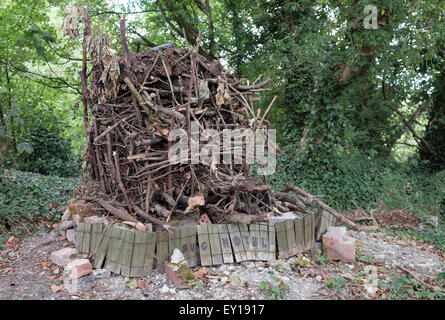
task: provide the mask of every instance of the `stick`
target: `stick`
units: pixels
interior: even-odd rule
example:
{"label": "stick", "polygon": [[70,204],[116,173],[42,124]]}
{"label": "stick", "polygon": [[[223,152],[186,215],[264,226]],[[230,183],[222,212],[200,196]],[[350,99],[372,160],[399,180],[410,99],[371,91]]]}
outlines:
{"label": "stick", "polygon": [[318,205],[337,218],[343,223],[356,230],[359,230],[358,226],[354,223],[330,207],[320,200],[305,191],[301,189],[296,186],[289,183],[286,183],[286,189],[288,190],[292,190],[303,195],[304,196],[310,199],[313,199]]}

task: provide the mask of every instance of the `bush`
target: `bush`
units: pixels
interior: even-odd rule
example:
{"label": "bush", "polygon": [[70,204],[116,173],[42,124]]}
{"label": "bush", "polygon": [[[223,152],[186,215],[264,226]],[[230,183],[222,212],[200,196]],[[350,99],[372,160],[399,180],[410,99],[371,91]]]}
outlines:
{"label": "bush", "polygon": [[[44,176],[39,174],[24,172],[16,170],[0,170],[0,235],[6,236],[7,232],[14,232],[17,237],[25,229],[29,233],[36,231],[35,222],[42,220],[51,221],[55,221],[60,218],[66,205],[74,190],[79,183],[79,179],[75,178],[63,178],[55,176]],[[0,242],[5,239],[0,239]]]}
{"label": "bush", "polygon": [[46,175],[53,175],[66,177],[73,176],[78,176],[80,171],[80,160],[73,155],[70,142],[62,135],[58,127],[49,128],[41,126],[32,127],[23,140],[26,141],[20,145],[30,146],[28,148],[24,148],[18,157],[19,170],[34,172]]}
{"label": "bush", "polygon": [[284,148],[278,162],[278,172],[269,180],[275,189],[281,189],[286,182],[295,183],[315,195],[324,195],[323,201],[339,211],[356,210],[352,200],[367,210],[378,207],[383,202],[387,208],[407,209],[417,213],[420,217],[432,214],[437,215],[445,210],[445,170],[434,174],[428,171],[420,164],[408,162],[404,163],[399,163],[392,159],[376,158],[357,153],[346,154],[337,158],[330,158],[323,162],[316,162],[309,159],[304,162],[299,162],[298,158],[294,156],[291,150]]}

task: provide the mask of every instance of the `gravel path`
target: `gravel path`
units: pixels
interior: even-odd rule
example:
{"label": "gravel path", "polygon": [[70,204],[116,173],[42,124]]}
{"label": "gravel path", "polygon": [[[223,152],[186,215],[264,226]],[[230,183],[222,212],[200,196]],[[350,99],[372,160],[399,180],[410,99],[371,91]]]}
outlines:
{"label": "gravel path", "polygon": [[[326,279],[333,278],[345,273],[350,273],[359,269],[357,264],[324,265],[316,264],[310,256],[306,255],[306,259],[311,259],[311,263],[306,268],[290,268],[296,259],[267,264],[262,262],[247,262],[239,264],[208,267],[206,275],[209,280],[189,289],[178,289],[166,276],[155,271],[148,277],[132,279],[107,273],[100,275],[90,275],[79,279],[77,283],[70,283],[64,280],[63,272],[50,262],[50,252],[72,244],[58,238],[54,233],[50,233],[14,242],[7,246],[6,250],[0,252],[0,299],[98,299],[102,300],[115,299],[206,299],[233,299],[260,300],[269,298],[268,294],[258,288],[262,281],[271,281],[271,275],[276,276],[289,286],[289,290],[283,299],[326,299],[330,297],[325,285]],[[399,265],[411,268],[426,275],[435,276],[444,269],[444,261],[433,246],[419,244],[410,240],[402,240],[378,233],[350,232],[357,240],[358,253],[362,256],[369,256],[389,266]],[[342,298],[349,299],[358,298],[349,295],[344,289]],[[194,267],[192,271],[198,271],[200,267]]]}

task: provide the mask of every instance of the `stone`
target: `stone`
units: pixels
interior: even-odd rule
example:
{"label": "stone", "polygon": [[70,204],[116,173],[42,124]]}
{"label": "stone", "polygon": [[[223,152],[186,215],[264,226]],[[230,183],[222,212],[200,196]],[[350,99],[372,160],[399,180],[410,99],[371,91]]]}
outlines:
{"label": "stone", "polygon": [[108,220],[104,217],[94,216],[88,216],[84,218],[84,222],[87,223],[101,223],[107,225],[109,224]]}
{"label": "stone", "polygon": [[328,258],[332,260],[340,260],[346,262],[351,262],[355,260],[355,254],[356,248],[355,239],[347,235],[345,227],[334,227],[330,226],[332,227],[328,227],[328,231],[322,236],[323,244],[325,249],[325,253]]}
{"label": "stone", "polygon": [[63,236],[65,236],[66,232],[66,230],[71,228],[75,225],[74,224],[73,220],[68,220],[61,222],[58,226],[58,230],[60,235]]}
{"label": "stone", "polygon": [[65,267],[68,263],[70,261],[71,257],[77,254],[77,250],[73,248],[62,248],[64,249],[57,250],[51,253],[51,259],[53,263],[61,267]]}
{"label": "stone", "polygon": [[234,275],[231,276],[231,280],[230,284],[233,286],[237,287],[241,287],[243,286],[245,282],[238,276]]}
{"label": "stone", "polygon": [[188,264],[184,256],[181,251],[177,248],[175,248],[171,257],[170,262],[173,264],[183,264],[188,266]]}
{"label": "stone", "polygon": [[69,273],[69,278],[72,279],[78,279],[81,277],[92,273],[92,265],[88,259],[76,259],[72,261],[71,261],[66,265],[66,269]]}
{"label": "stone", "polygon": [[67,241],[75,244],[76,234],[76,230],[74,229],[70,229],[66,230],[66,235]]}
{"label": "stone", "polygon": [[62,222],[69,220],[71,217],[71,213],[69,209],[66,209],[62,217],[62,221],[61,219]]}
{"label": "stone", "polygon": [[170,291],[169,287],[168,286],[164,284],[162,288],[161,287],[160,292],[166,294],[164,293],[169,293]]}
{"label": "stone", "polygon": [[74,227],[77,227],[80,222],[84,222],[84,218],[78,214],[74,214],[73,216],[72,214],[74,225]]}
{"label": "stone", "polygon": [[187,265],[181,264],[176,264],[165,262],[164,269],[166,275],[168,279],[172,281],[177,287],[182,289],[189,288],[188,281],[190,281],[195,280],[195,276],[193,272],[189,269]]}
{"label": "stone", "polygon": [[107,269],[94,269],[92,273],[94,278],[99,279],[109,278],[111,275],[111,271]]}
{"label": "stone", "polygon": [[278,271],[290,271],[292,270],[290,266],[288,264],[281,260],[271,260],[266,263],[273,268]]}
{"label": "stone", "polygon": [[222,284],[224,284],[228,281],[228,277],[222,277],[220,280]]}

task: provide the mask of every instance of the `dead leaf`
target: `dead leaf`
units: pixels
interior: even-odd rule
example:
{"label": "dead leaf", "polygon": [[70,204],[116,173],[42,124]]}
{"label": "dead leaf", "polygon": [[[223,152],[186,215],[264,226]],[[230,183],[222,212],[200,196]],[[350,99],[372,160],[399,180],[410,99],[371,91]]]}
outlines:
{"label": "dead leaf", "polygon": [[185,211],[185,213],[187,213],[194,210],[196,207],[205,205],[204,195],[198,195],[197,196],[191,197],[187,200],[187,203],[188,205]]}
{"label": "dead leaf", "polygon": [[58,285],[58,286],[54,284],[55,285],[51,285],[51,289],[53,293],[55,293],[63,290],[64,288],[63,284]]}

